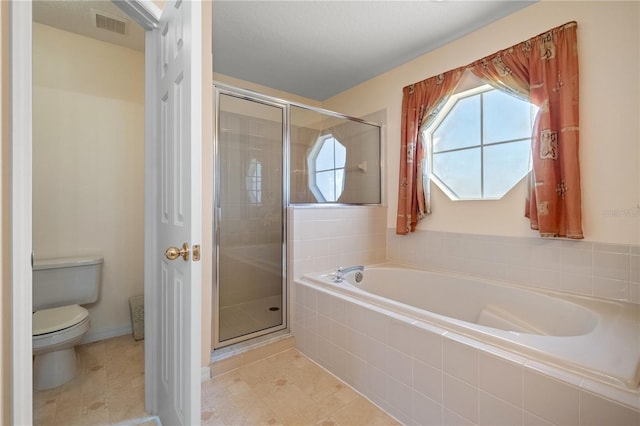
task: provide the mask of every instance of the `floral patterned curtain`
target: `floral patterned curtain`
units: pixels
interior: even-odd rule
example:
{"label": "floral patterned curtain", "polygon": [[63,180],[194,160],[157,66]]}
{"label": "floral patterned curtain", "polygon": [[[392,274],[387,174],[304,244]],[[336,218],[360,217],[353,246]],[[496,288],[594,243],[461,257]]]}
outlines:
{"label": "floral patterned curtain", "polygon": [[425,197],[425,191],[429,192],[429,173],[422,168],[429,166],[425,160],[425,150],[420,137],[420,132],[423,126],[431,121],[437,114],[460,81],[465,68],[459,68],[405,87],[403,91],[402,119],[401,126],[400,178],[396,234],[407,234],[414,231],[418,221],[430,212],[430,203],[429,196]]}
{"label": "floral patterned curtain", "polygon": [[[531,228],[538,230],[543,237],[561,237],[583,239],[582,223],[579,157],[579,81],[577,47],[577,22],[569,22],[521,43],[477,61],[468,66],[476,75],[495,87],[532,102],[539,107],[532,134],[533,169],[529,177],[529,185],[524,215],[530,219]],[[407,215],[401,206],[403,198],[403,186],[410,178],[409,162],[401,158],[401,174],[397,233],[404,234],[415,229],[415,223],[408,228],[401,223],[401,216],[413,217],[411,209]],[[413,85],[404,88],[402,142],[406,135],[404,123],[412,116],[406,110],[408,91]],[[424,198],[424,192],[416,192],[415,198]],[[401,153],[409,157],[409,151],[403,147]],[[418,209],[415,216],[420,216]],[[427,82],[434,78],[416,84]]]}

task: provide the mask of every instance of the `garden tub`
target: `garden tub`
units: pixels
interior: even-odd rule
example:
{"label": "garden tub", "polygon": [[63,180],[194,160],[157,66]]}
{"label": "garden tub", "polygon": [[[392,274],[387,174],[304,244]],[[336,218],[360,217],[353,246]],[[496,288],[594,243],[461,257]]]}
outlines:
{"label": "garden tub", "polygon": [[[385,315],[393,321],[404,321],[410,325],[442,330],[441,334],[469,344],[476,349],[501,354],[505,358],[543,373],[604,398],[632,409],[624,414],[640,420],[640,305],[599,299],[546,290],[535,290],[525,287],[458,274],[410,268],[395,264],[366,266],[363,271],[354,271],[345,275],[343,282],[335,283],[333,273],[308,274],[297,280],[296,292],[306,292],[305,296],[296,294],[297,310],[305,311],[296,318],[304,322],[309,313],[308,294],[324,293],[351,306],[354,311],[363,307]],[[324,315],[318,300],[316,320],[317,341],[325,342],[322,331]],[[320,342],[315,349],[306,342],[311,352],[322,353]],[[303,328],[306,333],[310,328],[307,321]],[[393,396],[390,390],[387,396],[390,400]],[[376,399],[375,388],[371,398]],[[328,361],[319,364],[330,366]],[[332,333],[326,332],[327,339]]]}

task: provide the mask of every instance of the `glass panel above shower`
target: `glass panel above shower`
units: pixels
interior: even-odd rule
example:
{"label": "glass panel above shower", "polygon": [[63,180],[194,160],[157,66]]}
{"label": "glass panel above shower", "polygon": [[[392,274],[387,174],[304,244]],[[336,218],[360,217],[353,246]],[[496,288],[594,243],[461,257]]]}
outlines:
{"label": "glass panel above shower", "polygon": [[318,203],[363,204],[381,204],[381,156],[380,127],[373,124],[298,106],[290,105],[290,202],[295,204]]}

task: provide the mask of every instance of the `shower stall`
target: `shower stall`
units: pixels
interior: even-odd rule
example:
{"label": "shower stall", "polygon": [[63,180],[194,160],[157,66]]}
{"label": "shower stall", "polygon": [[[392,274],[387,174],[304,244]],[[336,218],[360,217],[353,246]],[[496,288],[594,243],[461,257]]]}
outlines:
{"label": "shower stall", "polygon": [[[214,187],[214,275],[212,340],[214,349],[220,348],[278,331],[287,329],[287,206],[291,203],[354,203],[359,204],[380,203],[380,128],[374,124],[216,83],[214,87],[215,98]],[[366,189],[359,190],[357,185],[362,185],[364,179]],[[366,198],[362,194],[377,194]]]}

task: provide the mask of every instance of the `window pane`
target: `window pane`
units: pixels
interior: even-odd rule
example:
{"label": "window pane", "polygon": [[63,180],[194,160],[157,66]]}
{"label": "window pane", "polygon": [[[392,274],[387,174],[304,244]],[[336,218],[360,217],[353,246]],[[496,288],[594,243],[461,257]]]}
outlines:
{"label": "window pane", "polygon": [[458,148],[480,145],[480,95],[459,99],[442,122],[433,133],[433,153]]}
{"label": "window pane", "polygon": [[531,104],[499,90],[493,90],[483,94],[484,138],[484,144],[531,137]]}
{"label": "window pane", "polygon": [[336,201],[339,199],[343,192],[344,188],[344,168],[340,168],[342,169],[336,169],[335,172],[335,199],[331,201]]}
{"label": "window pane", "polygon": [[261,162],[255,159],[251,159],[248,169],[246,179],[246,186],[249,198],[249,202],[253,204],[259,204],[261,201]]}
{"label": "window pane", "polygon": [[480,157],[480,148],[473,148],[454,152],[435,154],[433,156],[433,167],[434,175],[442,181],[456,195],[461,199],[476,199],[481,197],[480,166],[481,162]]}
{"label": "window pane", "polygon": [[324,140],[316,158],[315,162],[316,170],[328,170],[334,168],[334,138],[329,138]]}
{"label": "window pane", "polygon": [[316,173],[316,185],[324,197],[326,201],[336,201],[335,190],[334,170],[329,171],[319,172]]}
{"label": "window pane", "polygon": [[335,151],[335,168],[344,168],[346,163],[346,148],[336,139],[334,139],[335,143],[334,147]]}
{"label": "window pane", "polygon": [[491,146],[484,148],[484,172],[485,198],[500,198],[505,194],[524,177],[529,170],[529,164],[530,140]]}

